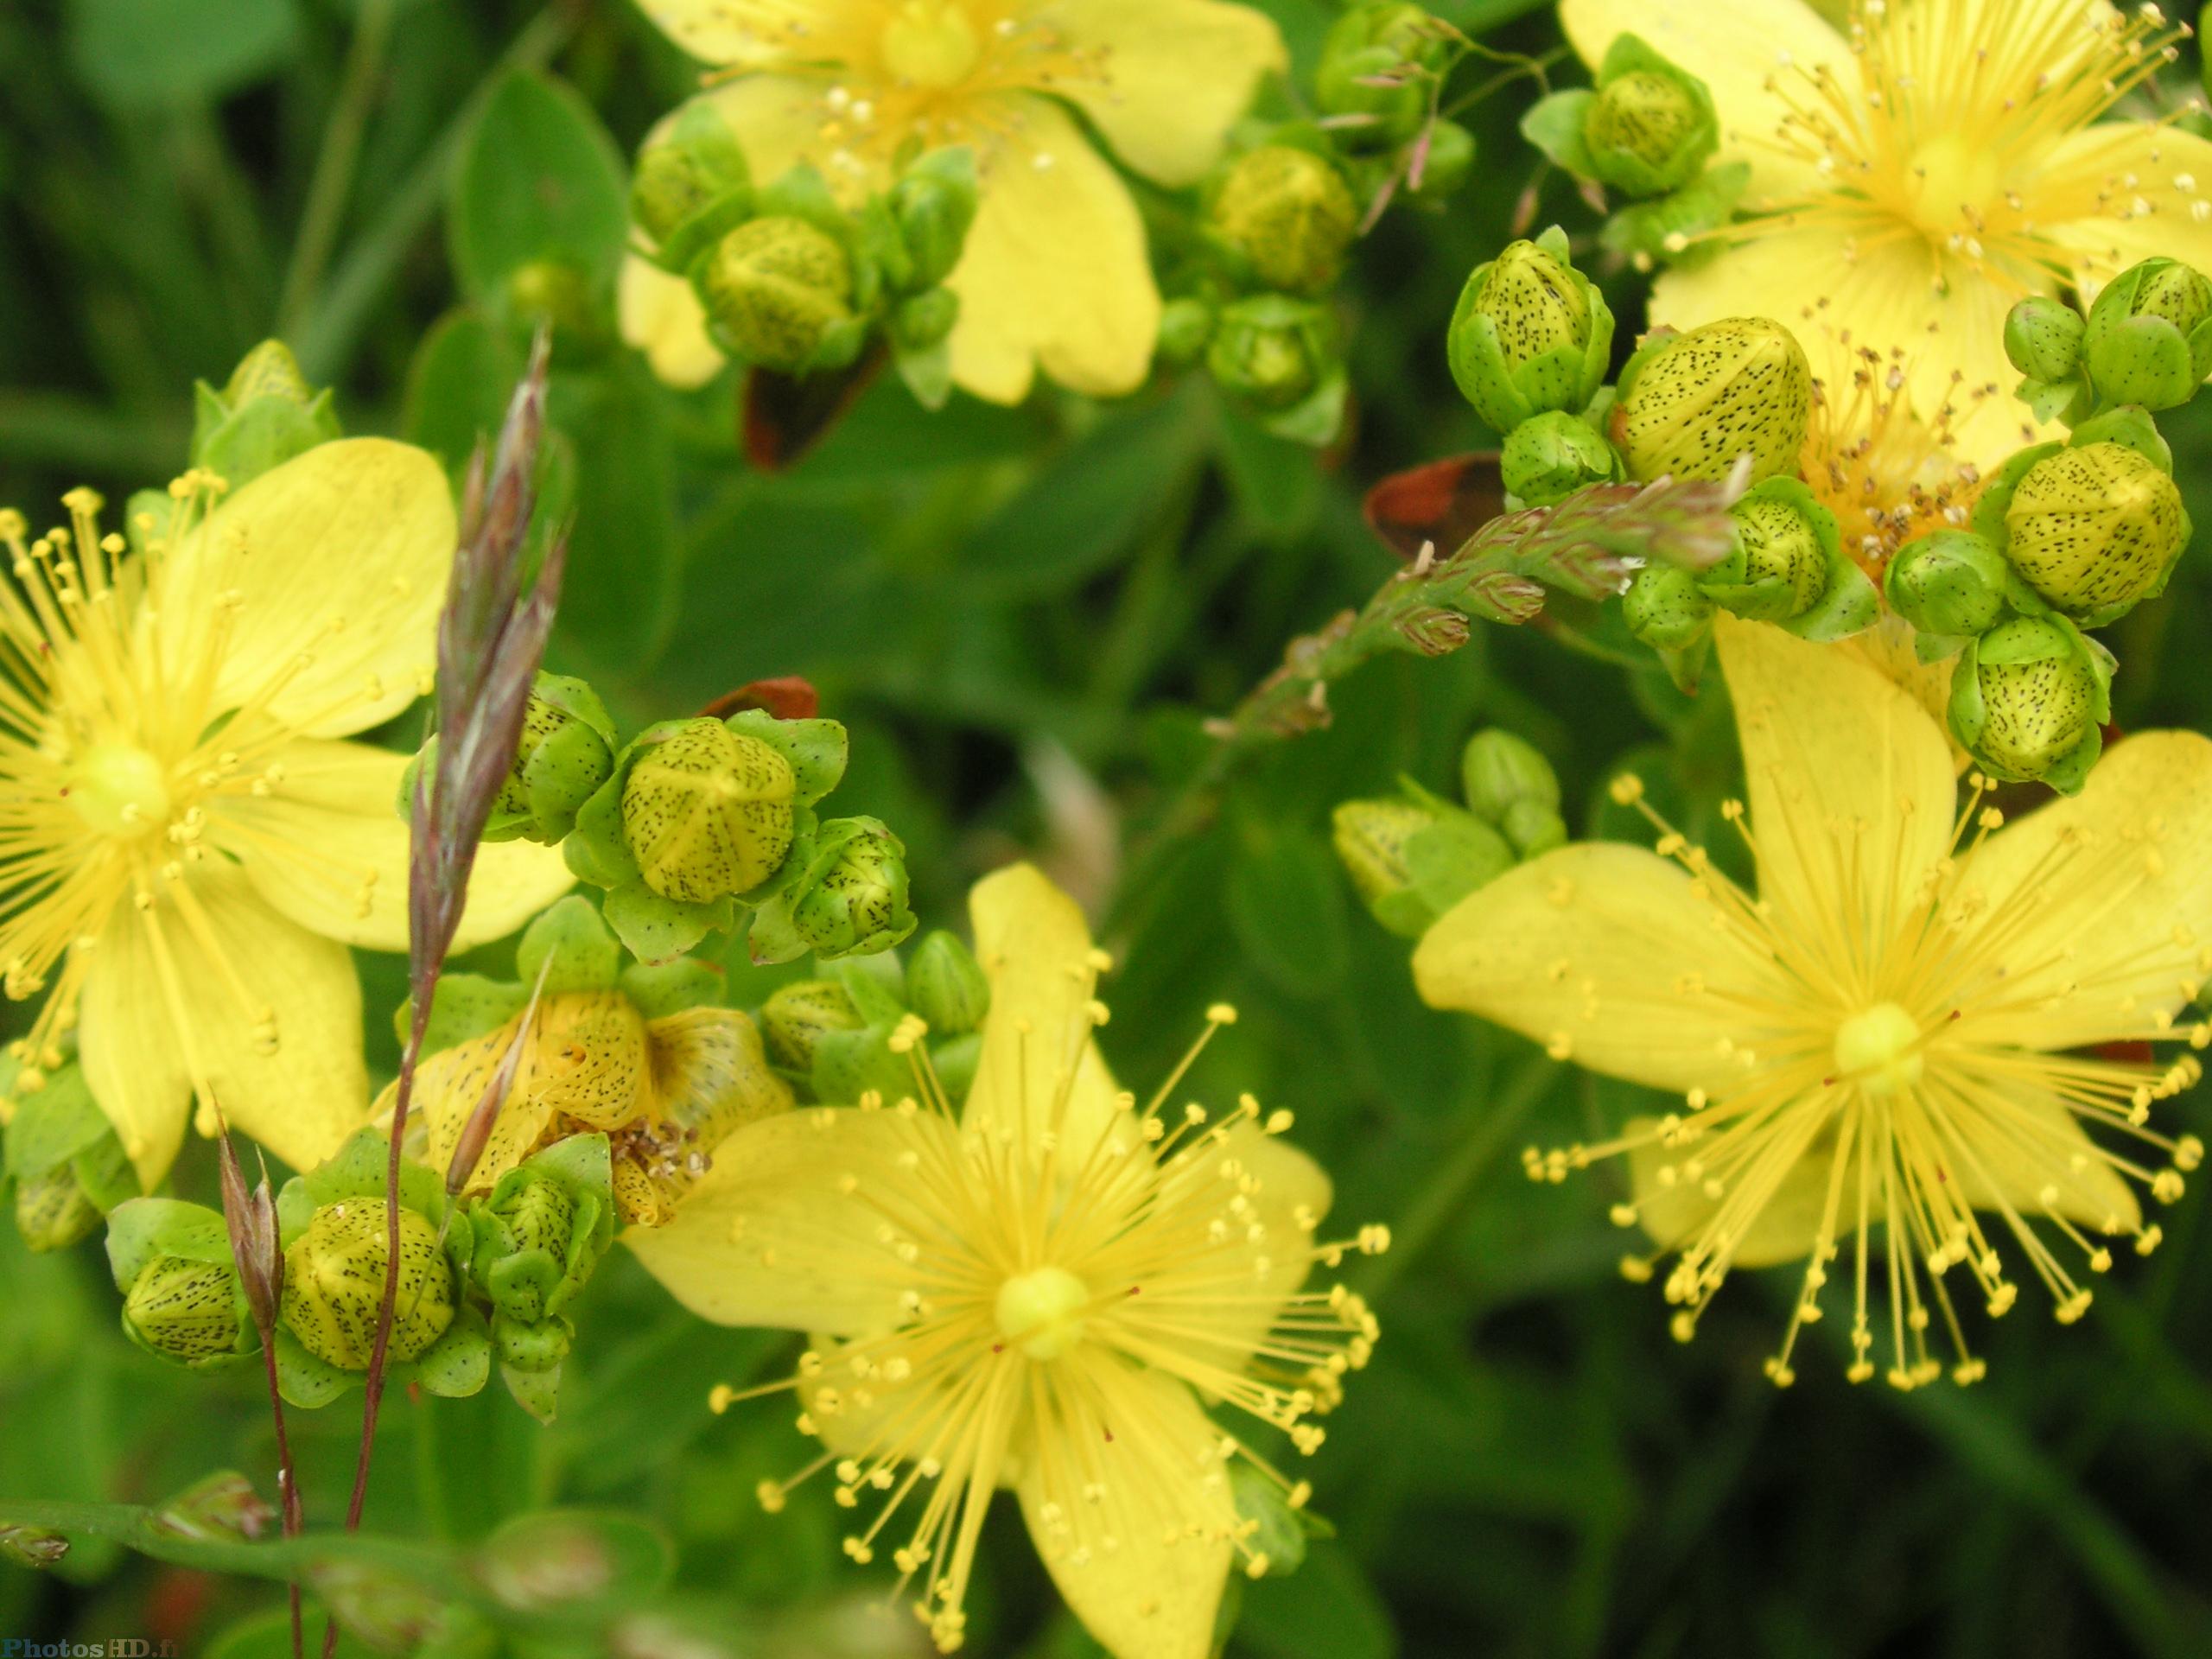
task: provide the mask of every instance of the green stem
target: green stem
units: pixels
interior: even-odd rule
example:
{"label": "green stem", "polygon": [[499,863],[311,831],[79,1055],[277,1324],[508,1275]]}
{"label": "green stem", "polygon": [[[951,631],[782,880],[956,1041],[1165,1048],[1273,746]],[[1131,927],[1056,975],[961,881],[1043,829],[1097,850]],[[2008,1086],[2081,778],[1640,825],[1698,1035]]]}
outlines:
{"label": "green stem", "polygon": [[302,326],[308,302],[335,244],[383,64],[396,0],[363,0],[337,94],[325,128],[300,227],[279,300],[277,334],[289,336]]}

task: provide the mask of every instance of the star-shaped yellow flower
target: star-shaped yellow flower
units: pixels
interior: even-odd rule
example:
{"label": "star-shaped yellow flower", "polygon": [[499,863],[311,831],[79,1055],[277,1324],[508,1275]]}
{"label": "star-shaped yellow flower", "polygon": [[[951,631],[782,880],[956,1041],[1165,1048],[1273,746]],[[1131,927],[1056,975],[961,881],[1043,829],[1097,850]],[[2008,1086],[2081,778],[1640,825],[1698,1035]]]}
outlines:
{"label": "star-shaped yellow flower", "polygon": [[[808,1472],[834,1462],[839,1504],[876,1513],[844,1546],[858,1561],[889,1553],[941,1649],[962,1644],[964,1600],[985,1512],[998,1486],[1014,1486],[1033,1537],[1071,1607],[1117,1659],[1207,1659],[1227,1570],[1265,1571],[1232,1497],[1230,1464],[1237,1458],[1282,1484],[1294,1507],[1307,1496],[1207,1415],[1203,1402],[1223,1402],[1287,1432],[1301,1452],[1317,1447],[1344,1373],[1365,1363],[1375,1321],[1349,1292],[1300,1290],[1312,1263],[1387,1244],[1383,1229],[1318,1246],[1312,1235],[1331,1198],[1323,1172],[1280,1140],[1288,1113],[1262,1114],[1249,1096],[1222,1117],[1168,1102],[1181,1067],[1144,1109],[1117,1090],[1090,1039],[1105,1010],[1092,998],[1100,963],[1074,903],[1026,865],[986,879],[970,899],[977,953],[992,985],[980,1066],[963,1113],[954,1116],[910,1027],[893,1039],[916,1060],[916,1097],[800,1109],[740,1128],[668,1225],[626,1236],[645,1265],[692,1310],[721,1324],[791,1327],[817,1338],[791,1378],[757,1392],[798,1391],[801,1428],[825,1443]],[[767,1483],[760,1500],[780,1510],[789,1484]],[[1234,1016],[1217,1007],[1208,1030]]]}
{"label": "star-shaped yellow flower", "polygon": [[[1281,36],[1262,12],[1220,0],[646,0],[643,9],[686,51],[741,78],[707,94],[743,144],[755,182],[768,183],[802,160],[817,166],[840,194],[854,200],[885,182],[900,147],[973,146],[981,174],[981,207],[950,284],[961,303],[950,347],[954,382],[981,398],[1012,404],[1026,397],[1036,369],[1075,391],[1107,397],[1132,391],[1147,374],[1161,310],[1140,214],[1126,186],[1065,106],[1081,112],[1133,171],[1170,188],[1194,184],[1217,161],[1261,75],[1286,63]],[[690,285],[633,257],[621,281],[622,331],[671,385],[702,385],[722,365]]]}
{"label": "star-shaped yellow flower", "polygon": [[1924,416],[1943,398],[1955,369],[1971,388],[2000,391],[1960,412],[1962,456],[1989,467],[2021,443],[2026,410],[2007,395],[2019,377],[2002,354],[2001,322],[2014,301],[2073,283],[2091,293],[2131,264],[2158,253],[2212,268],[2212,143],[2158,122],[2101,119],[2171,56],[2181,34],[2149,5],[2132,17],[2085,0],[1857,0],[1840,31],[1803,0],[1561,0],[1560,19],[1580,53],[1594,64],[1620,32],[1632,32],[1708,83],[1723,130],[1717,161],[1749,162],[1748,221],[1721,232],[1656,283],[1649,321],[1686,327],[1737,315],[1818,319],[1800,333],[1819,377],[1841,385],[1859,348],[1910,353],[1913,403]]}
{"label": "star-shaped yellow flower", "polygon": [[[1598,1071],[1676,1093],[1681,1106],[1605,1143],[1526,1156],[1532,1176],[1556,1179],[1601,1156],[1629,1155],[1635,1196],[1614,1212],[1679,1257],[1664,1281],[1683,1338],[1730,1269],[1809,1257],[1795,1315],[1769,1373],[1787,1382],[1798,1332],[1819,1316],[1834,1262],[1849,1246],[1854,1381],[1875,1371],[1872,1277],[1886,1283],[1890,1380],[1908,1386],[1938,1375],[1925,1332],[1940,1318],[1957,1353],[1960,1381],[1979,1375],[1954,1306],[1960,1282],[1999,1314],[2017,1294],[2005,1246],[2043,1281],[2069,1322],[2089,1303],[2085,1279],[2110,1267],[2109,1237],[2155,1247],[2134,1189],[2171,1203],[2202,1147],[2150,1128],[2151,1108],[2199,1077],[2197,1060],[2111,1058],[2109,1046],[2183,1040],[2202,1049],[2212,1030],[2183,1020],[2212,966],[2212,740],[2188,732],[2140,733],[2113,747],[2079,796],[2051,802],[2006,828],[1975,779],[1961,811],[1945,734],[1916,700],[1851,653],[1721,616],[1717,637],[1742,742],[1750,805],[1729,804],[1758,867],[1755,897],[1663,825],[1657,850],[1601,841],[1569,846],[1516,868],[1441,917],[1419,945],[1414,968],[1425,999],[1495,1020]],[[1630,1257],[1630,1276],[1649,1276],[1652,1259]],[[1639,801],[1639,786],[1624,778],[1615,798]]]}
{"label": "star-shaped yellow flower", "polygon": [[[139,524],[143,555],[99,526],[97,496],[72,492],[69,524],[32,539],[20,513],[0,513],[0,543],[12,556],[15,586],[0,588],[0,958],[11,998],[48,994],[31,1035],[18,1045],[18,1089],[36,1088],[73,1026],[90,1088],[149,1186],[169,1168],[196,1096],[204,1132],[222,1115],[296,1167],[330,1154],[367,1114],[359,989],[346,947],[405,948],[408,830],[394,810],[404,755],[340,739],[391,719],[425,690],[456,524],[444,474],[423,451],[378,439],[319,445],[230,494],[204,473],[171,487],[172,522]],[[483,850],[462,943],[507,932],[569,884],[556,852],[519,842]]]}

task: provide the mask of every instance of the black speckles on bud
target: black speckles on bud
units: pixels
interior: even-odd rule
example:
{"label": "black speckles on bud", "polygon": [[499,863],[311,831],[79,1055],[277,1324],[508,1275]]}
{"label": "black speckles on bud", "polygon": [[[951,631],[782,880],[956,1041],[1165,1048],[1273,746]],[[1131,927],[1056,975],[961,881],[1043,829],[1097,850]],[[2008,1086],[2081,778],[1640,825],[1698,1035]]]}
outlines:
{"label": "black speckles on bud", "polygon": [[1212,194],[1206,226],[1217,246],[1263,286],[1306,297],[1325,292],[1336,283],[1358,222],[1358,206],[1338,167],[1324,155],[1293,144],[1269,144],[1247,152],[1231,162]]}
{"label": "black speckles on bud", "polygon": [[860,327],[854,308],[854,270],[848,249],[836,236],[803,218],[779,215],[754,219],[726,233],[706,257],[694,276],[715,337],[734,357],[771,370],[793,374],[817,365]]}
{"label": "black speckles on bud", "polygon": [[1892,608],[1921,633],[1940,637],[1973,637],[1988,631],[2010,613],[2006,594],[2011,574],[2002,550],[1984,537],[1968,531],[1942,530],[1910,543],[1893,557],[1885,572],[1885,593]]}
{"label": "black speckles on bud", "polygon": [[1796,505],[1783,499],[1745,498],[1731,508],[1741,562],[1739,569],[1730,573],[1743,585],[1743,597],[1727,607],[1751,620],[1782,621],[1802,613],[1821,595],[1826,585],[1827,556],[1816,527]]}
{"label": "black speckles on bud", "polygon": [[1546,411],[1577,412],[1586,408],[1598,391],[1609,362],[1614,321],[1601,293],[1572,264],[1564,233],[1554,226],[1538,238],[1511,243],[1495,259],[1472,271],[1461,293],[1447,334],[1447,358],[1458,386],[1485,423],[1502,434]]}
{"label": "black speckles on bud", "polygon": [[1953,677],[1949,714],[1953,734],[1985,771],[2009,781],[2041,781],[2068,794],[2079,791],[2101,749],[2100,727],[2109,716],[2110,658],[2063,618],[2020,618],[2005,621],[1967,646]]}
{"label": "black speckles on bud", "polygon": [[1622,600],[1624,620],[1634,637],[1660,652],[1683,652],[1708,638],[1716,606],[1700,589],[1695,575],[1680,566],[1652,563],[1637,573]]}
{"label": "black speckles on bud", "polygon": [[1332,843],[1358,894],[1379,924],[1401,937],[1415,938],[1465,897],[1513,865],[1515,852],[1496,829],[1448,803],[1410,788],[1402,797],[1344,802],[1332,813]]}
{"label": "black speckles on bud", "polygon": [[2096,442],[2058,449],[2034,464],[2018,482],[2005,512],[2009,557],[2024,581],[2050,606],[2092,626],[2160,592],[2188,540],[2190,526],[2178,490],[2169,473],[2137,449],[2117,442]]}
{"label": "black speckles on bud", "polygon": [[2003,332],[2003,344],[2009,360],[2022,374],[2040,382],[2058,382],[2071,377],[2077,368],[2086,325],[2081,315],[2070,306],[2054,297],[2037,296],[2018,302],[2007,314]]}
{"label": "black speckles on bud", "polygon": [[1694,178],[1717,146],[1718,129],[1709,97],[1694,77],[1643,69],[1620,75],[1599,89],[1588,111],[1583,135],[1599,179],[1637,195],[1656,194],[1679,188]]}
{"label": "black speckles on bud", "polygon": [[865,817],[825,822],[818,833],[804,868],[789,895],[791,923],[798,936],[823,960],[881,951],[897,944],[912,933],[917,920],[908,905],[908,880],[902,842],[880,821]]}
{"label": "black speckles on bud", "polygon": [[122,1315],[124,1330],[138,1344],[164,1357],[190,1365],[233,1355],[239,1351],[245,1316],[236,1270],[226,1264],[162,1255],[144,1266],[126,1293]]}
{"label": "black speckles on bud", "polygon": [[805,980],[779,987],[762,1006],[760,1018],[768,1052],[779,1066],[803,1075],[810,1072],[822,1038],[828,1033],[861,1031],[867,1022],[843,985],[831,980]]}
{"label": "black speckles on bud", "polygon": [[1633,479],[1719,480],[1727,476],[1741,456],[1750,455],[1752,482],[1795,472],[1805,443],[1811,402],[1810,366],[1792,333],[1770,318],[1732,318],[1681,333],[1649,338],[1623,370],[1610,433]]}
{"label": "black speckles on bud", "polygon": [[2135,405],[2155,410],[2177,407],[2190,401],[2212,369],[2212,283],[2194,268],[2172,259],[2152,258],[2128,269],[2101,291],[2090,308],[2082,347],[2082,366],[2101,402],[2106,405]]}
{"label": "black speckles on bud", "polygon": [[759,738],[733,731],[722,721],[702,718],[673,723],[635,760],[621,791],[621,820],[625,841],[646,886],[660,896],[702,905],[755,887],[780,866],[791,844],[796,777],[787,759]]}
{"label": "black speckles on bud", "polygon": [[[342,1370],[364,1371],[369,1365],[388,1261],[387,1214],[383,1201],[364,1198],[342,1201],[318,1209],[305,1230],[288,1249],[281,1313],[284,1325],[310,1355]],[[453,1276],[433,1224],[415,1211],[399,1209],[399,1267],[397,1298],[388,1350],[394,1362],[416,1360],[442,1335],[454,1317]]]}
{"label": "black speckles on bud", "polygon": [[743,149],[717,109],[706,100],[696,100],[679,111],[664,135],[649,143],[639,156],[628,200],[632,218],[658,247],[659,257],[679,270],[746,214],[751,203],[750,175]]}
{"label": "black speckles on bud", "polygon": [[[556,845],[574,829],[577,812],[612,773],[614,756],[613,721],[594,692],[582,680],[539,672],[526,704],[517,755],[493,805],[483,837],[489,842],[520,838]],[[411,796],[411,790],[403,789],[403,803]]]}

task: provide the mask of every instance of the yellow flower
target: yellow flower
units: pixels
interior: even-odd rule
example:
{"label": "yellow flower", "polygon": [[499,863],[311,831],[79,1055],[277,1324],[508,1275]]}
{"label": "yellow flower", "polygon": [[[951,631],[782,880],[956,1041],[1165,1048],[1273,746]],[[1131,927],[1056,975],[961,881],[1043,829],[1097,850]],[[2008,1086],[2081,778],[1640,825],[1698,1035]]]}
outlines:
{"label": "yellow flower", "polygon": [[[1961,811],[1944,733],[1916,701],[1850,654],[1721,616],[1717,643],[1738,713],[1751,808],[1728,804],[1759,870],[1756,899],[1664,825],[1657,851],[1607,842],[1573,845],[1520,867],[1439,920],[1417,949],[1414,972],[1427,1001],[1491,1018],[1596,1071],[1678,1094],[1681,1106],[1602,1144],[1524,1155],[1533,1177],[1556,1179],[1599,1157],[1628,1155],[1635,1196],[1613,1213],[1679,1256],[1664,1282],[1683,1339],[1730,1269],[1808,1258],[1795,1315],[1769,1374],[1787,1383],[1798,1332],[1821,1314],[1821,1290],[1844,1244],[1852,1244],[1853,1381],[1875,1370],[1870,1277],[1886,1283],[1890,1381],[1906,1387],[1937,1375],[1926,1331],[1940,1317],[1965,1382],[1979,1375],[1954,1306],[1959,1276],[1998,1315],[2017,1294],[2001,1244],[2010,1242],[2070,1322],[2090,1301],[2084,1279],[2110,1267],[2109,1236],[2154,1248],[2134,1187],[2171,1203],[2202,1147],[2148,1128],[2150,1107],[2197,1079],[2199,1063],[2112,1058],[2105,1046],[2183,1039],[2202,1049],[2212,1028],[2177,1023],[2212,966],[2212,741],[2184,731],[2139,734],[2113,747],[2082,791],[2006,826],[1975,778]],[[1875,1227],[1884,1229],[1885,1265],[1869,1261]],[[1647,1278],[1654,1260],[1631,1255],[1624,1270]],[[1622,779],[1615,798],[1640,802],[1640,787]]]}
{"label": "yellow flower", "polygon": [[2212,251],[2212,143],[2157,122],[2099,120],[2173,55],[2177,31],[2147,5],[2134,19],[2082,0],[1904,0],[1854,5],[1841,31],[1802,0],[1561,0],[1561,20],[1580,53],[1594,64],[1617,34],[1630,30],[1708,82],[1723,128],[1719,161],[1750,164],[1749,221],[1724,231],[1655,285],[1650,321],[1685,327],[1740,315],[1817,315],[1829,327],[1826,357],[1815,357],[1815,375],[1841,385],[1858,346],[1911,350],[1911,401],[1924,415],[1942,400],[1955,368],[1971,387],[2000,390],[1961,414],[1963,456],[1988,467],[2020,443],[2029,416],[2008,394],[2018,378],[2002,354],[2002,318],[2016,299],[2074,283],[2089,294],[2133,263],[2156,252],[2204,265]]}
{"label": "yellow flower", "polygon": [[[1214,1425],[1201,1402],[1225,1401],[1313,1451],[1344,1371],[1365,1363],[1376,1327],[1357,1296],[1300,1290],[1311,1263],[1388,1243],[1379,1227],[1336,1245],[1313,1241],[1331,1188],[1315,1164],[1277,1139],[1290,1114],[1262,1115],[1249,1096],[1217,1120],[1194,1103],[1164,1111],[1189,1059],[1144,1109],[1117,1090],[1092,1042],[1099,959],[1074,903],[1027,865],[987,878],[970,898],[978,957],[992,984],[980,1067],[963,1116],[956,1119],[927,1065],[917,1018],[893,1038],[916,1065],[916,1098],[802,1109],[753,1123],[724,1143],[710,1172],[666,1227],[627,1237],[642,1261],[689,1308],[717,1323],[797,1328],[816,1338],[791,1378],[757,1392],[798,1391],[802,1430],[822,1438],[841,1507],[877,1510],[844,1548],[863,1563],[887,1548],[942,1650],[961,1645],[965,1597],[986,1510],[998,1485],[1014,1486],[1033,1539],[1072,1610],[1118,1659],[1206,1659],[1227,1570],[1266,1571],[1231,1498],[1228,1463],[1240,1456],[1306,1500],[1238,1436]],[[774,1511],[792,1483],[769,1483],[759,1496]],[[1207,1032],[1234,1017],[1216,1007]]]}
{"label": "yellow flower", "polygon": [[[1036,369],[1075,391],[1109,397],[1133,391],[1148,372],[1160,311],[1139,213],[1123,182],[1062,103],[1081,112],[1131,169],[1163,186],[1192,185],[1213,165],[1262,74],[1286,62],[1276,28],[1257,10],[1215,0],[646,0],[644,10],[687,52],[742,77],[708,94],[745,148],[755,184],[768,184],[801,160],[815,163],[848,201],[884,184],[901,145],[975,147],[982,179],[980,209],[950,283],[961,302],[950,346],[954,382],[981,398],[1011,404],[1026,397]],[[671,385],[698,385],[721,367],[688,284],[633,257],[622,277],[622,331]]]}
{"label": "yellow flower", "polygon": [[[30,540],[20,513],[0,513],[16,585],[0,589],[0,958],[10,998],[51,988],[31,1034],[16,1047],[35,1087],[73,1025],[92,1090],[149,1185],[164,1174],[180,1147],[192,1097],[209,1133],[216,1110],[297,1167],[326,1157],[366,1115],[359,990],[346,946],[405,947],[408,831],[393,805],[404,757],[340,738],[390,720],[424,690],[456,525],[443,474],[423,451],[378,439],[322,444],[223,498],[221,480],[197,473],[170,487],[171,524],[142,518],[143,556],[99,526],[92,492],[70,493],[70,524]],[[483,850],[462,942],[504,934],[569,885],[556,853],[517,842]]]}

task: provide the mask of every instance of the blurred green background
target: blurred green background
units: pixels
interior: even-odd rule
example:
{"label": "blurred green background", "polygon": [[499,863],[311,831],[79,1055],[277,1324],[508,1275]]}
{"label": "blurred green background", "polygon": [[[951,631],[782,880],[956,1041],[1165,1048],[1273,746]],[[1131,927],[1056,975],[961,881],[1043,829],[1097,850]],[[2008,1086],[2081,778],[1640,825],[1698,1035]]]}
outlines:
{"label": "blurred green background", "polygon": [[[1279,661],[1284,641],[1367,595],[1393,566],[1358,517],[1360,492],[1384,473],[1484,441],[1443,371],[1440,331],[1466,270],[1503,241],[1537,159],[1511,132],[1526,84],[1469,115],[1483,148],[1476,182],[1441,215],[1393,213],[1361,248],[1343,298],[1353,327],[1353,435],[1321,458],[1264,435],[1195,378],[1105,407],[1045,391],[1017,411],[957,399],[931,418],[887,381],[799,466],[767,478],[735,459],[734,385],[669,395],[610,336],[626,156],[696,73],[624,0],[531,6],[512,0],[16,0],[0,24],[0,498],[41,518],[73,482],[123,494],[182,465],[195,377],[218,382],[257,339],[281,333],[354,430],[410,436],[458,462],[503,403],[526,338],[505,280],[532,237],[589,276],[601,315],[557,341],[554,423],[575,461],[574,569],[550,665],[591,676],[627,722],[686,712],[753,677],[804,673],[855,735],[840,810],[880,815],[907,839],[925,925],[958,925],[967,883],[1025,849],[1085,900],[1120,961],[1104,1046],[1133,1086],[1162,1074],[1217,998],[1243,1010],[1203,1060],[1195,1092],[1294,1108],[1300,1139],[1337,1173],[1340,1217],[1393,1224],[1397,1249],[1358,1268],[1385,1334],[1309,1472],[1338,1534],[1294,1576],[1249,1586],[1230,1653],[1251,1659],[1384,1659],[1384,1656],[1995,1656],[2212,1654],[2212,1237],[2197,1194],[2166,1218],[2166,1247],[2099,1284],[2093,1315],[2063,1330],[2035,1300],[1986,1333],[1989,1381],[1900,1395],[1809,1360],[1787,1394],[1760,1377],[1795,1278],[1743,1274],[1685,1349],[1669,1340],[1658,1293],[1620,1281],[1606,1171],[1554,1189],[1523,1179],[1517,1149],[1627,1115],[1634,1096],[1417,1002],[1398,942],[1357,908],[1326,846],[1329,807],[1409,775],[1446,789],[1469,730],[1497,722],[1532,738],[1558,766],[1579,831],[1599,827],[1598,783],[1627,753],[1694,818],[1730,786],[1734,747],[1720,687],[1695,702],[1529,632],[1489,629],[1450,658],[1384,662],[1337,690],[1333,728],[1264,753],[1185,834],[1159,830],[1207,745],[1200,727]],[[541,1432],[494,1389],[470,1402],[394,1400],[368,1513],[372,1532],[461,1541],[552,1501],[628,1510],[666,1530],[676,1553],[670,1624],[741,1655],[915,1652],[918,1628],[854,1611],[878,1585],[842,1559],[826,1484],[766,1518],[751,1489],[807,1456],[780,1407],[708,1414],[707,1389],[773,1367],[782,1344],[691,1322],[618,1250],[592,1290],[558,1427]],[[273,1452],[257,1375],[167,1372],[124,1341],[97,1243],[36,1259],[0,1227],[0,1496],[149,1501],[226,1466],[270,1489]],[[272,1591],[83,1545],[51,1575],[0,1566],[0,1637],[167,1637],[184,1653],[273,1654]],[[2212,551],[2198,549],[2166,596],[2119,629],[2120,722],[2212,724],[2200,638],[2212,618]],[[1001,1506],[970,1607],[972,1653],[1060,1659],[1096,1652],[1055,1603],[1010,1506]],[[311,1522],[340,1511],[358,1421],[353,1402],[294,1418]],[[1436,9],[1516,51],[1554,50],[1556,26],[1530,0],[1462,0]],[[2212,416],[2202,401],[2168,425],[2196,523],[2212,525]],[[388,1069],[398,964],[365,957],[376,1061]],[[1322,0],[1265,0],[1305,66],[1332,14]],[[195,1141],[176,1183],[204,1197],[213,1160]],[[1554,179],[1543,210],[1587,229],[1587,214]],[[732,963],[734,1001],[757,1002],[771,977]],[[1641,319],[1632,279],[1614,288],[1624,326]],[[591,1651],[536,1636],[518,1651]]]}

